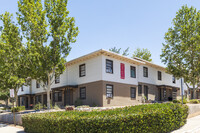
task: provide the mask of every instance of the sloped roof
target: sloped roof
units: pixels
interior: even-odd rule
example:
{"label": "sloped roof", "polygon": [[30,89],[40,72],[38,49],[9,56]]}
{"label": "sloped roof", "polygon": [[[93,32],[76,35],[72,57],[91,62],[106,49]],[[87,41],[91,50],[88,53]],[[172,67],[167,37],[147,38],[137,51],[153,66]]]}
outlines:
{"label": "sloped roof", "polygon": [[128,62],[132,64],[140,65],[145,64],[143,61],[138,61],[140,60],[135,59],[120,55],[116,53],[109,51],[101,49],[97,51],[96,51],[80,57],[72,60],[66,63],[66,66],[69,66],[77,63],[80,62],[96,57],[102,55],[108,56],[122,61]]}

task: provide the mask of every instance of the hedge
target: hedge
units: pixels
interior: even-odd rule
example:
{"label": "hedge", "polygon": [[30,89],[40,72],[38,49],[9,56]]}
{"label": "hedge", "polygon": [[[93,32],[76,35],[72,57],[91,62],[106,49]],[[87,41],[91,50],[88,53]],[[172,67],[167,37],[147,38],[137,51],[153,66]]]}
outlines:
{"label": "hedge", "polygon": [[25,106],[24,106],[20,106],[12,108],[11,107],[11,112],[16,111],[14,112],[19,112],[27,109],[25,109]]}
{"label": "hedge", "polygon": [[161,104],[155,103],[157,104],[150,104],[134,106],[122,108],[112,110],[100,111],[85,112],[77,111],[55,112],[45,113],[37,113],[24,115],[22,118],[23,124],[24,129],[25,127],[25,132],[32,133],[89,133],[106,133],[126,132],[143,133],[167,133],[179,128],[185,124],[188,113],[188,107],[185,105],[169,103]]}
{"label": "hedge", "polygon": [[189,101],[189,103],[198,104],[199,104],[199,100],[197,99],[193,99]]}

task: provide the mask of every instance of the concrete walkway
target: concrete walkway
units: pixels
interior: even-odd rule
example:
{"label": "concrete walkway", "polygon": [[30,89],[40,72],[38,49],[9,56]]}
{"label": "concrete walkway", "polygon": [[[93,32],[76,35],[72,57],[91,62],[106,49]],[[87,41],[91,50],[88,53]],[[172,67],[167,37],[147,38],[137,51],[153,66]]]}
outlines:
{"label": "concrete walkway", "polygon": [[200,115],[198,115],[198,116],[187,119],[187,123],[181,128],[180,129],[173,132],[171,133],[200,133]]}
{"label": "concrete walkway", "polygon": [[16,127],[8,125],[2,124],[0,124],[0,133],[25,133],[23,129],[20,127]]}

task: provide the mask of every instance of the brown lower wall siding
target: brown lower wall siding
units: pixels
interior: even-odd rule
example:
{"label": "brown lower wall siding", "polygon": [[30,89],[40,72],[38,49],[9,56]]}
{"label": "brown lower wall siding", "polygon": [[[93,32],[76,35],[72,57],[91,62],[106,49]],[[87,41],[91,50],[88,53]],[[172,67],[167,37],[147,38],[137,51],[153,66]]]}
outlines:
{"label": "brown lower wall siding", "polygon": [[[141,103],[140,98],[138,96],[138,89],[137,85],[128,84],[118,83],[116,82],[102,81],[103,85],[103,106],[107,107],[110,106],[123,106],[136,105],[140,103]],[[112,99],[108,98],[106,98],[106,86],[107,84],[112,85],[113,85],[113,97]],[[136,89],[136,98],[132,99],[131,96],[131,87],[135,87]]]}
{"label": "brown lower wall siding", "polygon": [[81,101],[83,102],[83,105],[98,106],[103,106],[103,88],[102,83],[104,82],[100,81],[96,81],[98,82],[93,82],[79,85],[75,92],[74,93],[74,102],[78,99],[80,98],[80,88],[82,87],[86,87],[86,99],[82,99]]}
{"label": "brown lower wall siding", "polygon": [[158,89],[156,85],[150,84],[140,82],[137,84],[142,85],[142,96],[144,96],[144,86],[148,86],[148,100],[157,101],[159,101],[159,97],[158,93],[159,95]]}
{"label": "brown lower wall siding", "polygon": [[[74,101],[80,98],[80,88],[82,87],[86,87],[86,99],[82,100],[83,104],[92,106],[94,105],[107,107],[110,106],[122,106],[135,105],[141,103],[141,99],[142,98],[138,97],[138,92],[137,85],[126,84],[113,82],[105,81],[101,81],[103,80],[95,82],[84,84],[79,85],[77,90],[76,90],[74,98],[75,98]],[[107,99],[106,96],[106,84],[113,85],[113,98],[111,99]],[[130,89],[131,87],[135,87],[136,89],[136,97],[135,99],[131,99],[130,95]]]}

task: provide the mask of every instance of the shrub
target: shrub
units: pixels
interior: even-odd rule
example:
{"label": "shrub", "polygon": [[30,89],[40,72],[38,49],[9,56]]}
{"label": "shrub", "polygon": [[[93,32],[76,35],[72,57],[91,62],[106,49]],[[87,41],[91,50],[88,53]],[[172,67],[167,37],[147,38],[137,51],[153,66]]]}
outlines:
{"label": "shrub", "polygon": [[189,101],[190,102],[188,103],[199,104],[199,101],[197,99],[193,99]]}
{"label": "shrub", "polygon": [[183,98],[183,104],[186,104],[188,102],[186,98]]}
{"label": "shrub", "polygon": [[155,103],[157,104],[151,104],[134,106],[103,111],[93,111],[89,112],[79,111],[54,112],[32,114],[22,115],[23,127],[25,128],[25,132],[34,133],[71,133],[80,132],[84,133],[89,132],[103,133],[105,132],[109,133],[122,132],[136,132],[134,133],[143,132],[145,133],[150,132],[167,133],[179,128],[185,124],[188,113],[188,107],[185,105],[169,103],[161,104]]}
{"label": "shrub", "polygon": [[82,106],[77,106],[77,108],[90,108],[90,106],[88,105],[80,105]]}
{"label": "shrub", "polygon": [[55,104],[54,109],[56,110],[60,110],[61,109],[59,105]]}
{"label": "shrub", "polygon": [[173,103],[181,103],[181,101],[179,100],[173,100]]}
{"label": "shrub", "polygon": [[25,110],[25,106],[17,106],[19,107],[15,107],[11,108],[11,112],[16,111],[14,112],[19,112]]}
{"label": "shrub", "polygon": [[75,107],[73,106],[66,106],[65,109],[66,111],[70,111],[75,110]]}
{"label": "shrub", "polygon": [[98,105],[97,104],[93,102],[93,103],[91,107],[98,107]]}
{"label": "shrub", "polygon": [[[43,104],[39,103],[34,106],[34,110],[36,110],[47,109],[47,106],[45,105],[41,105]],[[52,109],[52,104],[51,107]]]}
{"label": "shrub", "polygon": [[[180,100],[173,100],[173,103],[182,103],[182,99],[178,99]],[[183,104],[186,104],[187,103],[187,99],[185,98],[183,98]]]}
{"label": "shrub", "polygon": [[82,105],[82,101],[79,99],[76,100],[74,105],[76,106],[74,107],[81,106]]}

